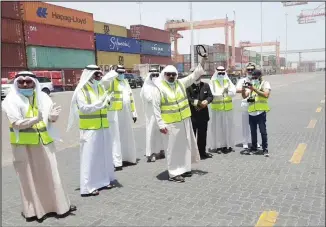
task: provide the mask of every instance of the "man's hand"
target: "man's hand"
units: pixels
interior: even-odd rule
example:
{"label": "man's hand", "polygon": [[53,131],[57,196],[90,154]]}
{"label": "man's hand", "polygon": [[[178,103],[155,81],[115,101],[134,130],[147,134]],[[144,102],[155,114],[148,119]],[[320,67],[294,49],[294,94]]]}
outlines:
{"label": "man's hand", "polygon": [[200,109],[199,110],[207,107],[208,103],[207,100],[205,100],[201,102],[199,106],[200,106]]}
{"label": "man's hand", "polygon": [[207,60],[208,60],[208,56],[206,52],[205,55],[204,53],[200,63],[203,68],[204,68],[204,66]]}
{"label": "man's hand", "polygon": [[136,123],[137,119],[138,118],[134,117],[133,118],[134,123]]}
{"label": "man's hand", "polygon": [[54,103],[51,111],[49,115],[49,118],[51,122],[54,122],[58,120],[60,112],[61,112],[61,106],[59,106]]}
{"label": "man's hand", "polygon": [[223,93],[228,94],[228,88],[229,87],[225,88],[224,89]]}
{"label": "man's hand", "polygon": [[168,132],[167,128],[162,128],[164,129],[160,129],[160,132],[164,134],[167,134]]}

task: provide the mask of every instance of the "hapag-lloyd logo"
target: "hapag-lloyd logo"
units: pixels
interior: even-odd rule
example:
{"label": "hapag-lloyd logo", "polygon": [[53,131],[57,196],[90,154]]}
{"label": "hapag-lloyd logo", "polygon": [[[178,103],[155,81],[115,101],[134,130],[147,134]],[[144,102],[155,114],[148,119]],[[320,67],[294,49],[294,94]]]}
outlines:
{"label": "hapag-lloyd logo", "polygon": [[68,16],[56,13],[57,12],[52,12],[52,18],[58,19],[62,21],[67,21],[69,23],[75,23],[82,24],[86,24],[87,22],[86,18],[84,18],[84,19],[73,16]]}
{"label": "hapag-lloyd logo", "polygon": [[120,43],[119,38],[113,37],[111,37],[110,40],[111,43],[109,47],[111,51],[112,50],[119,50],[119,47],[126,47],[131,48],[130,43],[131,42],[125,41],[121,41]]}

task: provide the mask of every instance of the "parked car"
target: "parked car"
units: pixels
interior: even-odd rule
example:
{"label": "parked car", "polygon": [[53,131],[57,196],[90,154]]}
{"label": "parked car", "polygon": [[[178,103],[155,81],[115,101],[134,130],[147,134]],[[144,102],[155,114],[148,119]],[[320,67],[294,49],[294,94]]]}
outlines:
{"label": "parked car", "polygon": [[144,81],[142,77],[138,75],[134,74],[133,75],[136,81],[136,86],[138,86],[142,87],[144,83]]}
{"label": "parked car", "polygon": [[[40,84],[41,90],[47,94],[50,95],[50,93],[54,90],[53,85],[50,79],[49,78],[41,77],[36,77]],[[11,80],[10,82],[6,84],[2,84],[1,87],[1,100],[2,100],[6,97],[10,90],[13,85],[14,80]]]}
{"label": "parked car", "polygon": [[131,88],[136,88],[137,86],[136,80],[135,79],[133,75],[134,74],[127,73],[123,74],[125,75],[125,79],[127,79]]}

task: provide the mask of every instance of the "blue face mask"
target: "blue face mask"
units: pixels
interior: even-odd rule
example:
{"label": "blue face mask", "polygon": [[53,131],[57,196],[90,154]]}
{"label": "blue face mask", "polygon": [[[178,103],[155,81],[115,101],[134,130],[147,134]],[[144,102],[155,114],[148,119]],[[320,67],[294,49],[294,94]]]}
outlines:
{"label": "blue face mask", "polygon": [[252,84],[254,85],[258,85],[259,84],[259,80],[258,79],[254,79],[253,81],[252,79]]}
{"label": "blue face mask", "polygon": [[95,80],[92,81],[95,86],[98,86],[100,82],[101,81]]}
{"label": "blue face mask", "polygon": [[33,93],[34,89],[18,89],[19,93],[23,95],[24,96],[29,97],[33,96]]}
{"label": "blue face mask", "polygon": [[175,80],[174,82],[165,81],[170,85],[174,85],[175,84]]}
{"label": "blue face mask", "polygon": [[124,80],[125,79],[125,75],[123,74],[119,74],[118,77],[119,80]]}

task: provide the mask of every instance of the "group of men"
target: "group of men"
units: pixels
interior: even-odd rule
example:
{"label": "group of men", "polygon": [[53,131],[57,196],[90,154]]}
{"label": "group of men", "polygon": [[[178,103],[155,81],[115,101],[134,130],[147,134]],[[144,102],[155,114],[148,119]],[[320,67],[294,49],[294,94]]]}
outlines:
{"label": "group of men", "polygon": [[[186,78],[178,79],[178,70],[172,65],[166,66],[161,73],[153,69],[148,74],[140,95],[144,104],[146,123],[146,154],[148,162],[152,162],[159,158],[166,158],[170,182],[184,182],[186,177],[192,177],[191,164],[213,156],[206,152],[206,139],[210,150],[221,149],[223,153],[232,151],[234,146],[232,102],[232,97],[238,92],[228,77],[223,67],[218,67],[209,84],[201,82],[201,76],[205,74],[203,66],[208,56],[204,56],[201,62]],[[124,78],[125,67],[119,66],[104,75],[98,66],[89,65],[84,70],[72,97],[67,131],[76,126],[80,129],[80,196],[98,196],[101,189],[111,189],[116,179],[114,171],[121,170],[124,162],[136,164],[136,149],[132,126],[137,120],[137,115],[133,95],[128,82]],[[76,206],[72,205],[64,191],[57,168],[54,140],[59,139],[53,129],[53,125],[58,119],[62,107],[53,104],[51,99],[40,90],[40,85],[32,72],[20,72],[15,77],[12,90],[3,102],[3,109],[6,113],[10,122],[10,142],[13,149],[15,169],[19,178],[23,205],[23,216],[28,220],[43,220],[50,213],[56,213],[59,217],[76,210]],[[261,80],[261,75],[256,69],[252,78],[248,77],[241,89],[243,99],[255,99],[248,104],[248,118],[246,127],[250,126],[253,145],[248,154],[254,153],[257,149],[257,123],[262,134],[264,154],[267,154],[266,113],[269,109],[267,103],[270,87],[267,82]]]}

